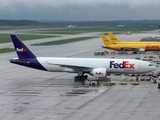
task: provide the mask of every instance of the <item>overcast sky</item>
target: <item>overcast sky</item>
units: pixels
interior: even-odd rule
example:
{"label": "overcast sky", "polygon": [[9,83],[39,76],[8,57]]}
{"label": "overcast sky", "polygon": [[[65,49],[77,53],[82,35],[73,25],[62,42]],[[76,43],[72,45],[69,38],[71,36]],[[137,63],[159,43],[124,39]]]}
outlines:
{"label": "overcast sky", "polygon": [[160,0],[0,0],[0,19],[20,19],[41,20],[73,20],[77,21],[88,20],[98,20],[102,21],[109,20],[131,20],[156,19],[160,19]]}

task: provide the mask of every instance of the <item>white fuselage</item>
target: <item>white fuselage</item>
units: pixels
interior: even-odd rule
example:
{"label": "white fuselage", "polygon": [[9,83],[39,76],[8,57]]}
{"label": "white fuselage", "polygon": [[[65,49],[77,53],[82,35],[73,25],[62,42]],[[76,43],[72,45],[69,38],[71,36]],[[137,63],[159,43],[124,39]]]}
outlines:
{"label": "white fuselage", "polygon": [[131,59],[105,59],[87,58],[57,58],[41,57],[37,57],[37,59],[42,66],[48,71],[53,72],[71,72],[75,73],[79,71],[87,72],[91,72],[93,69],[100,68],[106,68],[108,74],[109,73],[141,73],[150,72],[154,70],[155,70],[155,65],[154,67],[151,63],[139,60]]}

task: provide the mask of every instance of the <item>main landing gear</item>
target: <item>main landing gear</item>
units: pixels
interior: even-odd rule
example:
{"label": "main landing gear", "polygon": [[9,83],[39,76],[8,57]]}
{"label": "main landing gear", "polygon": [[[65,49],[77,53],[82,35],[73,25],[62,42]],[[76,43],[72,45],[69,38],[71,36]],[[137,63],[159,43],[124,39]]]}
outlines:
{"label": "main landing gear", "polygon": [[135,51],[133,51],[133,54],[137,54],[137,52]]}
{"label": "main landing gear", "polygon": [[121,54],[126,54],[127,53],[124,48],[120,48],[122,49],[118,52]]}
{"label": "main landing gear", "polygon": [[89,77],[86,75],[78,76],[80,75],[74,77],[74,79],[75,83],[77,81],[84,81]]}

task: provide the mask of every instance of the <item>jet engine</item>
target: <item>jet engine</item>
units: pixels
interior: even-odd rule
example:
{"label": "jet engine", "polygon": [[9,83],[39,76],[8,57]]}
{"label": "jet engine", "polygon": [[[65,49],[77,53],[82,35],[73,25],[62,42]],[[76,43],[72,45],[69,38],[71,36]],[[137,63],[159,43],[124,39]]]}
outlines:
{"label": "jet engine", "polygon": [[106,78],[105,77],[107,76],[107,72],[106,68],[96,68],[98,69],[93,69],[93,72],[92,70],[91,75],[98,77]]}
{"label": "jet engine", "polygon": [[140,50],[139,48],[139,52],[145,52],[145,49],[141,48]]}

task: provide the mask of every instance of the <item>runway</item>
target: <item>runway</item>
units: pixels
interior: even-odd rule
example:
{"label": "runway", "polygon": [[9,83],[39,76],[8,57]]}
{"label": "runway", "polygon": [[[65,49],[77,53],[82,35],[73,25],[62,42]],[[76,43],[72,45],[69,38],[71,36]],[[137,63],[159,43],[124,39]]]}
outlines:
{"label": "runway", "polygon": [[[149,81],[140,81],[140,84],[136,86],[135,85],[131,85],[129,76],[121,75],[123,76],[113,75],[110,76],[111,81],[115,82],[115,85],[111,86],[102,85],[93,87],[87,84],[83,85],[80,83],[75,83],[73,79],[76,74],[66,73],[53,73],[31,69],[9,63],[9,59],[13,58],[17,56],[15,52],[0,54],[0,60],[1,58],[0,67],[0,119],[7,120],[21,120],[19,119],[27,120],[34,120],[38,119],[47,120],[84,120],[88,119],[93,120],[105,120],[103,119],[112,120],[125,120],[123,119],[129,120],[142,119],[140,120],[160,119],[160,106],[159,102],[160,98],[160,90],[158,90],[156,84],[154,84]],[[43,46],[39,47],[35,46],[28,46],[31,50],[36,56],[55,57],[69,57],[110,58],[114,57],[119,58],[134,58],[139,55],[142,58],[147,55],[148,56],[152,55],[158,58],[159,56],[151,52],[147,54],[130,54],[126,55],[116,54],[110,54],[103,56],[94,56],[94,51],[103,51],[105,50],[100,46],[104,45],[99,33],[87,33],[85,34],[80,34],[72,36],[68,36],[68,38],[80,36],[81,37],[89,35],[97,35],[100,37],[89,40],[71,43],[62,45],[50,46]],[[160,36],[155,30],[154,32],[140,33],[129,35],[116,35],[120,40],[125,41],[139,41],[142,37],[156,36]],[[46,40],[42,40],[26,41],[26,45]],[[127,82],[127,85],[121,85],[117,84],[121,81]],[[60,38],[53,38],[53,40],[61,39]],[[160,71],[158,66],[156,71]],[[12,47],[12,43],[7,43],[11,45]],[[51,37],[47,40],[50,41]]]}

